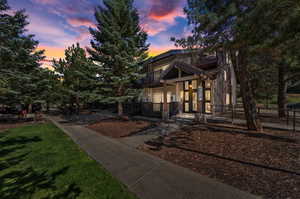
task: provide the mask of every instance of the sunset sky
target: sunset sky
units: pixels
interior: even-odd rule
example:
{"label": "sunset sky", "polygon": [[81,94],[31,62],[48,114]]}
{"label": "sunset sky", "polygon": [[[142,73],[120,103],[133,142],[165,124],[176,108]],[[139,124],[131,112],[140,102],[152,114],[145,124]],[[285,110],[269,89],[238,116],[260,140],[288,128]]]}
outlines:
{"label": "sunset sky", "polygon": [[[34,34],[36,39],[40,41],[39,49],[46,49],[45,55],[50,59],[63,57],[64,49],[74,43],[79,42],[83,47],[89,45],[91,37],[88,30],[88,27],[95,27],[94,12],[96,6],[101,4],[103,0],[7,0],[13,10],[23,9],[24,8],[29,16],[30,25],[27,27],[29,33]],[[190,33],[187,24],[183,9],[187,0],[135,0],[135,5],[138,9],[140,14],[142,27],[148,32],[149,36],[148,42],[151,44],[150,51],[150,55],[155,55],[164,51],[175,48],[173,43],[169,41],[171,36],[181,37]]]}

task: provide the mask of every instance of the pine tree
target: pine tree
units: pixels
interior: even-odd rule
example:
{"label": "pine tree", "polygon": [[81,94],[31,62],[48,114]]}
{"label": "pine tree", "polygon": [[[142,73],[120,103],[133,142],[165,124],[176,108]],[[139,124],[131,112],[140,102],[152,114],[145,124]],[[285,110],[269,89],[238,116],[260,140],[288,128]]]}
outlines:
{"label": "pine tree", "polygon": [[0,83],[5,86],[0,89],[3,93],[0,97],[0,103],[9,105],[17,103],[32,103],[33,99],[39,94],[34,92],[36,88],[35,76],[40,70],[39,66],[40,66],[39,62],[43,59],[43,51],[35,51],[39,41],[34,40],[32,35],[27,35],[25,27],[28,25],[27,17],[24,10],[18,11],[12,15],[8,14],[9,9],[6,0],[0,0],[0,64]]}
{"label": "pine tree", "polygon": [[58,104],[59,101],[61,96],[61,83],[59,77],[59,75],[53,71],[50,70],[45,68],[41,68],[41,69],[37,75],[37,88],[34,92],[39,93],[38,97],[39,98],[35,100],[38,101],[43,104],[46,104],[46,110],[49,111],[51,103],[52,104]]}
{"label": "pine tree", "polygon": [[64,104],[68,104],[72,107],[75,103],[77,109],[77,113],[79,113],[80,107],[82,103],[86,103],[94,100],[94,88],[97,80],[95,66],[91,60],[87,58],[84,48],[83,50],[78,43],[75,45],[73,45],[65,50],[65,59],[61,59],[58,61],[54,61],[53,65],[55,70],[61,77],[61,100]]}
{"label": "pine tree", "polygon": [[92,48],[87,50],[91,55],[92,59],[98,63],[98,73],[103,81],[101,101],[105,103],[118,103],[118,114],[119,116],[123,115],[123,104],[124,102],[133,98],[138,94],[138,90],[133,88],[133,84],[142,77],[141,73],[142,63],[147,57],[147,52],[149,45],[146,45],[147,35],[141,28],[139,24],[139,17],[137,9],[133,7],[133,0],[104,0],[103,2],[104,6],[99,6],[96,10],[95,16],[97,21],[97,29],[90,29],[93,39],[91,43]]}

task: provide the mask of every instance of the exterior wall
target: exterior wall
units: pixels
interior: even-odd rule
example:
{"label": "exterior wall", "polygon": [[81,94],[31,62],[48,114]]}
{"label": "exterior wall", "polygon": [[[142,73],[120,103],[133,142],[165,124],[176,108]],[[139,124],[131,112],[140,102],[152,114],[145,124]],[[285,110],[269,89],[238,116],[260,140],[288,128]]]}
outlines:
{"label": "exterior wall", "polygon": [[219,58],[219,64],[224,66],[222,70],[219,73],[214,81],[214,105],[216,106],[221,105],[219,106],[228,105],[235,105],[236,103],[237,98],[236,94],[237,86],[237,82],[235,74],[230,57],[229,57],[228,53],[226,53],[222,52],[220,56],[219,54],[218,60]]}
{"label": "exterior wall", "polygon": [[[218,74],[215,80],[213,80],[213,106],[224,105],[225,98],[225,94],[224,89],[225,91],[224,78],[224,72],[222,72]],[[217,110],[215,111],[218,111],[218,107],[213,107]]]}
{"label": "exterior wall", "polygon": [[[222,52],[221,57],[218,57],[220,67],[223,66],[218,73],[215,78],[216,79],[211,80],[211,92],[210,101],[212,113],[224,111],[223,106],[226,105],[236,104],[236,91],[237,83],[234,70],[229,56]],[[173,63],[176,61],[186,62],[184,63],[192,64],[192,60],[191,55],[176,55],[155,62],[148,65],[147,71],[150,72],[165,70]],[[144,102],[163,103],[163,88],[161,84],[160,85],[156,85],[151,88],[145,88],[142,97]],[[180,106],[179,110],[183,111],[183,82],[180,82],[168,87],[167,100],[168,103],[173,102],[179,102]],[[204,102],[203,106],[208,106]],[[204,96],[205,98],[205,91]]]}
{"label": "exterior wall", "polygon": [[[163,87],[159,87],[155,88],[145,88],[143,94],[143,101],[146,102],[159,103],[163,103]],[[169,86],[167,87],[168,91],[167,96],[167,101],[168,103],[172,102],[176,102],[176,86]]]}

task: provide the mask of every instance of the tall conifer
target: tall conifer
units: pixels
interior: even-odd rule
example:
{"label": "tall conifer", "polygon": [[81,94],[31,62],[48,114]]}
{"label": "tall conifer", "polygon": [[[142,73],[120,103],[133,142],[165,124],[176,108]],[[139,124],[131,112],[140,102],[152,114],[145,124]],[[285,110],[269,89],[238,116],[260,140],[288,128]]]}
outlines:
{"label": "tall conifer", "polygon": [[104,0],[103,2],[104,6],[99,6],[96,10],[95,15],[97,23],[97,29],[90,29],[93,39],[91,43],[92,48],[88,50],[93,60],[98,63],[98,73],[103,81],[102,90],[102,102],[118,104],[118,112],[119,116],[123,115],[123,103],[128,100],[137,96],[137,90],[132,87],[134,83],[141,78],[141,64],[147,57],[147,52],[149,45],[146,45],[147,35],[141,28],[139,24],[139,17],[137,9],[133,7],[133,0]]}

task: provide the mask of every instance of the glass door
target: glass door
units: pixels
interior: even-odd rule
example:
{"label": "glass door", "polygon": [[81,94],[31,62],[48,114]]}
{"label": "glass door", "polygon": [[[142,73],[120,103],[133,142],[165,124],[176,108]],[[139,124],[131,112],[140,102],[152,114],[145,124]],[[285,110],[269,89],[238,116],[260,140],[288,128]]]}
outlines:
{"label": "glass door", "polygon": [[197,101],[198,97],[197,92],[197,80],[188,80],[190,81],[185,81],[183,86],[184,88],[184,93],[183,108],[185,113],[190,113],[197,112],[198,107],[198,103]]}

